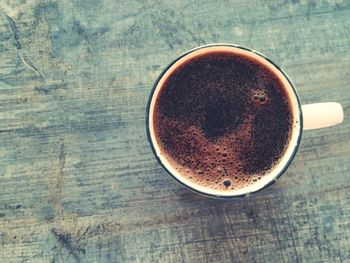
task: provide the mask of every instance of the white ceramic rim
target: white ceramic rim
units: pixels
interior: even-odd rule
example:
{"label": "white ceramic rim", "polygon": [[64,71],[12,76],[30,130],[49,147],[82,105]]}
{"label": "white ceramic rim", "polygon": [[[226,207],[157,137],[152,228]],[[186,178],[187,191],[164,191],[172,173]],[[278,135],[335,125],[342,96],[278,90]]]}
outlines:
{"label": "white ceramic rim", "polygon": [[[163,72],[155,84],[153,91],[151,95],[148,107],[147,130],[151,145],[158,160],[168,173],[178,181],[191,189],[203,194],[216,197],[232,197],[245,196],[258,191],[273,183],[278,177],[284,173],[294,157],[299,146],[302,132],[302,115],[301,106],[297,92],[293,84],[285,72],[267,57],[256,51],[232,44],[222,43],[217,43],[198,47],[183,54],[170,64]],[[220,51],[229,52],[235,54],[240,54],[257,60],[265,65],[277,75],[284,85],[289,96],[293,111],[293,127],[290,142],[283,156],[277,164],[269,174],[265,175],[258,181],[246,187],[241,189],[222,191],[199,185],[188,179],[175,169],[162,151],[158,144],[154,131],[154,123],[153,118],[156,99],[164,83],[177,67],[192,58],[206,53],[211,51]]]}

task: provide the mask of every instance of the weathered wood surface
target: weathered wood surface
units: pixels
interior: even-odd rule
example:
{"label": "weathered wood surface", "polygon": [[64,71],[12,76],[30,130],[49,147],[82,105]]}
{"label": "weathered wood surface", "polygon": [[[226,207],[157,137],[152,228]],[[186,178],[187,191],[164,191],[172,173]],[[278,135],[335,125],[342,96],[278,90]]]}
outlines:
{"label": "weathered wood surface", "polygon": [[[317,1],[296,0],[276,1],[255,0],[215,1],[210,0],[136,1],[93,0],[29,1],[0,0],[0,210],[0,262],[350,262],[350,127],[348,117],[350,112],[350,2],[345,0]],[[287,173],[271,187],[250,198],[226,201],[209,199],[189,191],[172,180],[157,163],[150,149],[145,130],[145,107],[152,86],[159,73],[171,60],[183,52],[196,46],[215,42],[233,42],[261,51],[281,65],[294,81],[304,102],[337,101],[344,105],[345,121],[341,126],[305,133],[299,153]]]}

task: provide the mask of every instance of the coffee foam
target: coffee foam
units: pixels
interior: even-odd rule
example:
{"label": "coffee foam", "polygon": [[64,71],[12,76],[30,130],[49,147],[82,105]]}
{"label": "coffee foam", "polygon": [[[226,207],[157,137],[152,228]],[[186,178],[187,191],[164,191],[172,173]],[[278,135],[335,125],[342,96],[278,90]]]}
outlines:
{"label": "coffee foam", "polygon": [[[248,93],[234,92],[228,96],[217,96],[216,99],[223,99],[215,104],[213,109],[206,109],[207,114],[206,118],[214,117],[213,123],[209,121],[207,127],[200,124],[202,116],[203,109],[198,101],[189,104],[183,103],[177,109],[173,102],[181,100],[176,93],[167,95],[174,99],[163,100],[171,104],[165,103],[164,108],[169,110],[168,115],[164,119],[162,109],[156,107],[151,116],[154,121],[150,125],[154,130],[153,134],[163,160],[167,162],[175,174],[180,175],[179,179],[197,190],[219,194],[231,194],[240,193],[261,181],[277,167],[291,137],[287,132],[286,136],[279,141],[282,145],[276,153],[279,158],[269,159],[278,145],[265,144],[257,153],[251,153],[257,148],[254,143],[264,143],[266,139],[266,132],[257,136],[256,122],[256,114],[251,112],[242,115],[239,110],[243,103],[245,107],[254,107],[262,112],[266,111],[260,120],[266,122],[266,117],[276,111],[280,105],[275,108],[271,107],[273,100],[275,87],[266,88],[266,83],[271,80],[272,70],[260,67],[254,74],[256,88],[247,88]],[[188,66],[188,62],[182,63],[163,80],[162,87],[169,87],[167,81],[174,82],[171,78],[180,78],[181,67]],[[218,105],[224,110],[232,113],[226,125],[220,125],[228,119],[222,118],[215,112]],[[167,90],[166,88],[157,96],[157,106],[161,105],[160,100]],[[280,126],[276,126],[272,126],[268,133],[275,132],[278,136]],[[291,130],[293,121],[291,112],[287,126]],[[263,156],[267,160],[266,164],[258,160],[259,156]],[[189,78],[183,80],[193,82],[193,78],[199,77],[194,74]],[[277,78],[273,81],[277,83],[283,88],[284,84]],[[287,95],[282,100],[287,106],[289,103]],[[220,84],[213,88],[216,92],[220,92]],[[249,68],[239,72],[255,71]],[[252,135],[262,140],[252,140]],[[232,101],[239,106],[232,107]],[[184,86],[192,86],[182,82]],[[220,117],[217,123],[215,117]],[[194,72],[198,72],[197,65]],[[224,56],[230,55],[225,52]],[[212,110],[213,116],[209,115]],[[256,65],[255,60],[251,62]],[[196,96],[201,97],[194,92]]]}
{"label": "coffee foam", "polygon": [[[184,133],[178,137],[182,142],[177,141],[177,147],[182,147],[187,144],[186,150],[182,149],[179,149],[178,154],[169,159],[171,163],[179,173],[183,174],[190,180],[204,187],[221,190],[235,189],[242,188],[260,179],[260,176],[254,176],[246,177],[243,171],[242,161],[237,158],[237,153],[232,148],[228,147],[229,144],[235,142],[240,142],[241,138],[247,135],[247,130],[244,131],[244,126],[239,136],[234,135],[219,139],[214,142],[209,142],[202,130],[193,126],[189,128],[184,128]],[[163,124],[167,129],[171,126],[181,127],[181,124],[172,121],[170,126]],[[225,185],[225,182],[229,182],[229,185]],[[195,137],[190,136],[191,132],[194,136]]]}

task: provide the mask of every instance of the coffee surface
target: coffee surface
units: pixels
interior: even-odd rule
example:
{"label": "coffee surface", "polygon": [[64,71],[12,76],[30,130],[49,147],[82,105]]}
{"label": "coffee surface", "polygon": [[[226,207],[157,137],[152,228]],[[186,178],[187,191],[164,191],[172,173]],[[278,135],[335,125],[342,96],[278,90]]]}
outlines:
{"label": "coffee surface", "polygon": [[265,65],[251,58],[229,52],[217,51],[212,51],[190,59],[175,69],[165,81],[156,99],[153,118],[154,130],[160,149],[175,169],[190,180],[203,186],[224,191],[243,188],[259,180],[276,165],[283,155],[290,140],[293,120],[290,103],[282,81]]}

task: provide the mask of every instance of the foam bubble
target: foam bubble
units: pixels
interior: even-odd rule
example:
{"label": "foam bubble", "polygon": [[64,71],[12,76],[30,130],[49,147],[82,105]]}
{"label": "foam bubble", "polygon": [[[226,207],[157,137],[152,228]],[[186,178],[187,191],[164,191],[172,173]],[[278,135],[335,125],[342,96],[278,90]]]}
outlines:
{"label": "foam bubble", "polygon": [[229,187],[231,185],[231,181],[229,179],[225,179],[223,182],[223,184],[225,187]]}

